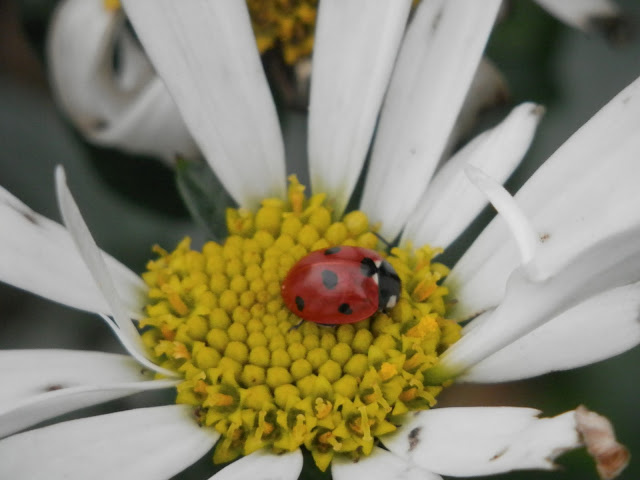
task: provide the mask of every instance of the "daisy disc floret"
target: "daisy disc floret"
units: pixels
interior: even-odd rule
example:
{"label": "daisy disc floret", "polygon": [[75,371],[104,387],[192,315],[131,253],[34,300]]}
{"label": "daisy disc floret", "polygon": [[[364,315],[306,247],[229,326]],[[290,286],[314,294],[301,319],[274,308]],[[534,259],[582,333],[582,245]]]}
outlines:
{"label": "daisy disc floret", "polygon": [[[177,402],[194,406],[200,423],[221,433],[214,455],[215,463],[227,462],[262,448],[288,452],[303,446],[310,450],[319,468],[325,470],[336,453],[357,457],[371,453],[376,438],[396,430],[407,412],[432,408],[443,385],[426,385],[424,372],[438,363],[438,356],[460,337],[460,326],[446,317],[445,288],[438,283],[448,274],[448,268],[431,260],[440,250],[425,246],[414,250],[394,248],[386,255],[365,214],[354,210],[335,222],[322,193],[306,199],[303,186],[292,176],[287,199],[267,198],[255,213],[242,209],[227,210],[229,236],[223,243],[207,242],[200,251],[192,250],[187,237],[170,253],[156,247],[159,258],[149,262],[143,277],[150,288],[146,316],[141,323],[144,342],[161,366],[180,372],[185,378],[177,388]],[[293,265],[310,252],[339,245],[347,245],[379,250],[395,268],[403,284],[399,303],[389,312],[380,312],[360,322],[332,327],[303,322],[283,304],[280,285]]]}
{"label": "daisy disc floret", "polygon": [[291,66],[301,58],[308,57],[311,53],[313,46],[317,7],[317,0],[300,0],[296,1],[286,0],[277,1],[247,0],[251,20],[256,39],[258,50],[262,53],[277,47],[281,48],[283,60]]}

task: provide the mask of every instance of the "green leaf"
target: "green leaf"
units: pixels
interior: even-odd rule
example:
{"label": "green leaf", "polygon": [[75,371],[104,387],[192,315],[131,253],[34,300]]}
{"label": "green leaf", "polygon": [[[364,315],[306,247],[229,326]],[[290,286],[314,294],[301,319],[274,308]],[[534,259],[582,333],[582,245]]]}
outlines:
{"label": "green leaf", "polygon": [[176,167],[176,183],[180,194],[193,219],[210,233],[214,240],[221,241],[227,236],[226,217],[226,211],[228,207],[234,208],[238,206],[228,193],[218,178],[206,163],[190,161],[178,157]]}

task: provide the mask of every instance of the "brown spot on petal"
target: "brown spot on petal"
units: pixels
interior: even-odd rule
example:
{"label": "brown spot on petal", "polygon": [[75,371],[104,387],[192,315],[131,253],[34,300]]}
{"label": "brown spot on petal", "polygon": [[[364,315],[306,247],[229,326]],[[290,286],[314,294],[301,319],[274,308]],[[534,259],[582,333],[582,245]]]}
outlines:
{"label": "brown spot on petal", "polygon": [[28,212],[22,212],[23,217],[28,221],[33,224],[38,226],[38,222],[36,217],[32,214]]}
{"label": "brown spot on petal", "polygon": [[540,241],[544,243],[545,242],[550,238],[550,234],[546,233],[540,235]]}
{"label": "brown spot on petal", "polygon": [[46,393],[47,392],[50,392],[60,390],[64,388],[62,385],[56,384],[55,385],[51,385],[45,388]]}
{"label": "brown spot on petal", "polygon": [[409,451],[410,451],[414,450],[420,441],[419,435],[421,430],[421,427],[416,427],[410,431],[408,435],[409,445]]}
{"label": "brown spot on petal", "polygon": [[577,430],[581,436],[589,454],[593,457],[596,462],[596,467],[600,477],[604,480],[610,480],[616,478],[626,467],[629,462],[630,456],[629,452],[626,447],[617,441],[615,435],[613,428],[609,420],[605,417],[587,409],[585,406],[579,406],[576,410],[576,416]]}
{"label": "brown spot on petal", "polygon": [[494,461],[499,459],[500,458],[507,452],[508,448],[504,448],[504,449],[495,454],[494,456],[490,458],[490,461]]}

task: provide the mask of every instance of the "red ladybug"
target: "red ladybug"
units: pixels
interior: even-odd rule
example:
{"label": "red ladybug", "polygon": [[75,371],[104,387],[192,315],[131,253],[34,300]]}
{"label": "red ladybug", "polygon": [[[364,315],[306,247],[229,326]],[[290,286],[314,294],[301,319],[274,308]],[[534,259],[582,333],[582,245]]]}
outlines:
{"label": "red ladybug", "polygon": [[395,306],[400,294],[401,282],[393,267],[376,252],[365,248],[346,246],[336,246],[327,249],[315,251],[305,256],[294,265],[288,273],[281,286],[282,296],[287,307],[294,313],[305,320],[324,325],[334,325],[354,323],[369,317],[379,310],[386,310]]}

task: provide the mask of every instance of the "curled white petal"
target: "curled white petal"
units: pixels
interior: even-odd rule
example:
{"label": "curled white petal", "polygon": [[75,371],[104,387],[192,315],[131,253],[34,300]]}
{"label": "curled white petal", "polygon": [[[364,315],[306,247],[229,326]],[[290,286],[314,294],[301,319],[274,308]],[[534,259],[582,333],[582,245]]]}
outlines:
{"label": "curled white petal", "polygon": [[[473,366],[458,379],[459,381],[480,382],[501,382],[531,377],[554,371],[571,369],[599,361],[619,354],[640,344],[640,282],[604,292],[566,311]],[[477,319],[469,324],[473,325]]]}
{"label": "curled white petal", "polygon": [[285,188],[284,149],[277,114],[262,67],[245,2],[230,0],[176,2],[172,0],[124,0],[122,4],[142,43],[177,104],[187,125],[207,160],[230,194],[240,205],[250,208],[256,207],[261,199],[271,196],[284,196]]}
{"label": "curled white petal", "polygon": [[402,242],[410,241],[415,245],[431,244],[446,248],[469,224],[487,204],[487,198],[470,183],[464,172],[464,165],[468,163],[479,168],[498,182],[503,183],[519,164],[528,149],[544,110],[540,105],[525,103],[515,108],[507,118],[497,126],[479,135],[453,156],[435,175],[408,221],[402,235]]}
{"label": "curled white petal", "polygon": [[138,331],[128,316],[125,308],[120,299],[113,280],[106,267],[104,259],[81,215],[80,211],[67,186],[65,173],[62,167],[58,166],[55,173],[57,195],[59,207],[65,224],[81,256],[88,268],[94,281],[103,294],[113,316],[115,324],[133,341],[142,346]]}
{"label": "curled white petal", "polygon": [[[112,313],[101,292],[93,281],[90,273],[66,229],[60,225],[33,211],[8,192],[0,187],[0,276],[0,280],[33,293],[63,304],[95,313]],[[141,278],[115,259],[103,253],[110,275],[114,278],[119,297],[124,304],[128,315],[134,318],[140,318],[146,295],[146,287]]]}
{"label": "curled white petal", "polygon": [[[640,225],[640,191],[637,187],[637,181],[640,176],[640,136],[636,135],[640,127],[640,80],[636,80],[611,101],[549,158],[515,195],[515,199],[542,239],[535,259],[540,271],[553,275],[590,247],[608,237]],[[511,242],[505,241],[509,235],[504,221],[499,217],[494,219],[475,241],[452,270],[445,285],[453,286],[458,301],[452,315],[463,317],[496,306],[504,295],[507,279],[520,262],[517,249]]]}
{"label": "curled white petal", "polygon": [[519,250],[522,265],[527,265],[534,259],[538,246],[540,242],[538,234],[534,231],[529,221],[507,190],[501,185],[481,170],[473,165],[467,164],[464,168],[466,174],[469,180],[485,195],[507,224]]}
{"label": "curled white petal", "polygon": [[219,436],[213,429],[200,427],[194,419],[191,409],[185,406],[167,406],[132,410],[66,422],[12,436],[0,441],[0,478],[27,478],[31,480],[84,480],[98,476],[105,479],[169,478],[186,468],[210,450]]}
{"label": "curled white petal", "polygon": [[303,464],[303,457],[299,448],[297,450],[278,455],[268,451],[260,450],[239,459],[235,461],[208,479],[211,480],[243,480],[247,479],[258,480],[270,480],[274,479],[283,480],[295,480],[299,477]]}
{"label": "curled white petal", "polygon": [[[53,93],[71,120],[90,141],[101,145],[120,148],[135,153],[155,155],[171,161],[178,153],[189,156],[196,155],[197,149],[171,97],[138,44],[124,26],[124,15],[118,10],[105,9],[103,0],[65,0],[59,4],[52,18],[47,40],[47,55]],[[115,68],[115,56],[118,60]]]}
{"label": "curled white petal", "polygon": [[554,469],[553,459],[564,451],[582,446],[576,427],[575,412],[570,411],[556,417],[539,419],[537,410],[525,408],[503,407],[472,407],[468,408],[450,408],[436,409],[418,413],[395,432],[381,438],[385,446],[394,453],[423,468],[443,475],[462,476],[486,475],[524,469]]}
{"label": "curled white petal", "polygon": [[409,0],[397,0],[390,2],[383,0],[326,0],[319,3],[317,25],[314,40],[312,82],[309,112],[309,162],[311,185],[314,192],[326,192],[335,203],[334,209],[337,216],[344,210],[362,168],[382,101],[406,24],[411,4]]}
{"label": "curled white petal", "polygon": [[389,239],[395,238],[416,206],[440,159],[475,72],[501,2],[496,0],[481,2],[470,0],[439,0],[420,3],[403,41],[382,110],[360,207],[368,214],[371,221],[381,223],[380,234]]}
{"label": "curled white petal", "polygon": [[64,171],[59,165],[56,170],[56,187],[60,209],[66,226],[95,283],[102,293],[112,313],[114,325],[106,317],[105,320],[118,336],[127,350],[144,365],[153,370],[171,377],[176,377],[176,373],[155,365],[149,360],[149,356],[138,331],[128,315],[116,289],[113,278],[107,268],[102,253],[95,243],[67,186]]}

